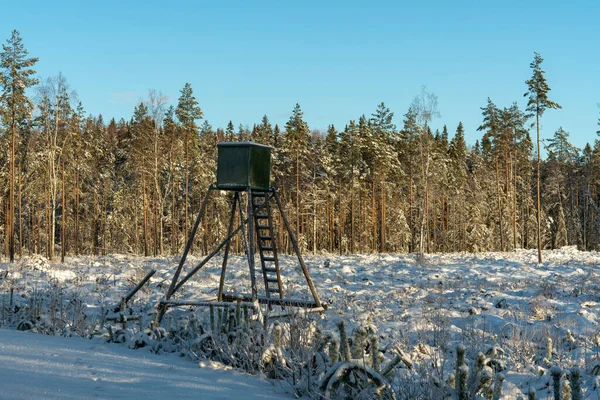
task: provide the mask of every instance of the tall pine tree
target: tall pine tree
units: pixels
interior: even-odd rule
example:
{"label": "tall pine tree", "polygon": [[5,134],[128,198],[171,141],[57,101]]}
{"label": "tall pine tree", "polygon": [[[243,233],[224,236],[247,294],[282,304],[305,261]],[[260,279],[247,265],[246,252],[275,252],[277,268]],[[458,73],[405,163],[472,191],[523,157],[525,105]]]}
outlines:
{"label": "tall pine tree", "polygon": [[190,230],[190,222],[188,216],[190,190],[189,189],[189,148],[190,134],[196,134],[198,129],[195,121],[203,118],[203,113],[198,103],[193,94],[192,86],[187,82],[181,91],[175,113],[181,124],[184,134],[185,173],[185,180],[184,221],[184,231],[187,237]]}
{"label": "tall pine tree", "polygon": [[11,38],[7,40],[7,44],[2,46],[2,51],[0,55],[0,85],[2,89],[0,99],[3,121],[7,125],[10,136],[9,165],[9,187],[6,237],[8,238],[8,248],[10,262],[14,262],[15,248],[14,234],[15,228],[14,214],[15,190],[15,159],[18,130],[19,126],[24,125],[31,116],[33,105],[26,93],[27,88],[37,84],[38,80],[32,76],[36,73],[32,68],[39,58],[28,58],[28,51],[25,49],[18,31],[13,29]]}
{"label": "tall pine tree", "polygon": [[537,231],[538,253],[538,263],[542,264],[541,241],[541,181],[540,172],[541,166],[540,143],[540,119],[546,109],[558,109],[562,108],[559,104],[549,100],[548,93],[551,89],[547,83],[544,75],[545,71],[541,67],[543,59],[537,52],[533,54],[535,59],[531,62],[530,67],[533,71],[532,77],[524,83],[528,85],[528,90],[523,97],[529,97],[527,109],[530,113],[536,117],[537,143]]}

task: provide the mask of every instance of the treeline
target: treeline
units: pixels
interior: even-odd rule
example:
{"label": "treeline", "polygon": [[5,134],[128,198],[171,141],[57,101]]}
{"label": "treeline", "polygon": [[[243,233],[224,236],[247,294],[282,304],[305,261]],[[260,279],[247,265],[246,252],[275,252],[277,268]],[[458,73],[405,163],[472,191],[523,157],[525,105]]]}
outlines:
{"label": "treeline", "polygon": [[[522,111],[516,103],[500,108],[489,99],[482,109],[481,139],[469,148],[465,141],[462,123],[451,130],[432,131],[429,124],[437,115],[437,97],[423,89],[406,112],[399,127],[393,124],[393,113],[382,102],[373,113],[348,122],[342,130],[331,125],[326,132],[311,131],[298,104],[284,127],[273,126],[266,115],[250,129],[230,122],[225,129],[215,128],[206,120],[189,84],[184,85],[176,105],[169,105],[164,95],[151,90],[147,99],[136,106],[130,120],[106,121],[100,116],[87,116],[62,75],[43,80],[34,79],[36,58],[29,58],[16,30],[1,51],[0,183],[4,189],[0,200],[1,250],[9,259],[39,253],[51,259],[59,255],[126,253],[145,255],[177,254],[181,251],[208,186],[215,181],[217,146],[219,141],[253,141],[273,146],[272,181],[279,188],[286,211],[304,250],[346,253],[486,251],[537,247],[536,162],[530,131],[532,116],[543,114],[543,108],[530,107]],[[570,144],[568,132],[560,128],[546,144],[548,156],[541,164],[541,246],[546,249],[575,244],[582,249],[598,249],[600,238],[599,195],[600,141],[581,150]],[[198,252],[208,252],[227,235],[228,196],[214,196],[193,248]],[[290,251],[288,239],[279,228],[279,248]],[[232,249],[244,251],[238,240]]]}

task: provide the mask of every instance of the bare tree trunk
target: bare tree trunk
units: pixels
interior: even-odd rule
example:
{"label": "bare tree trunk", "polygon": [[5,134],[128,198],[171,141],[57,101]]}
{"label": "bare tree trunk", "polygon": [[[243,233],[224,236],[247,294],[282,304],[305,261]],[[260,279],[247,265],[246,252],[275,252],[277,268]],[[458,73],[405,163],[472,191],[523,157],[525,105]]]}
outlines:
{"label": "bare tree trunk", "polygon": [[56,216],[58,181],[57,173],[56,156],[57,142],[60,119],[60,111],[56,108],[56,117],[54,135],[49,129],[49,150],[48,154],[49,168],[49,205],[51,208],[49,225],[49,235],[50,239],[49,244],[50,246],[48,259],[53,260],[55,255]]}
{"label": "bare tree trunk", "polygon": [[99,184],[95,181],[94,195],[93,226],[93,236],[92,240],[93,244],[93,254],[98,255],[100,250],[99,247],[99,199],[98,188]]}
{"label": "bare tree trunk", "polygon": [[86,228],[88,223],[87,221],[89,218],[89,209],[85,207],[81,216],[80,231],[81,229],[81,236],[80,253],[85,251],[86,247]]}
{"label": "bare tree trunk", "polygon": [[300,221],[300,187],[299,164],[299,158],[298,151],[296,151],[295,167],[296,189],[295,193],[296,195],[296,230],[298,237],[303,233],[301,228]]}
{"label": "bare tree trunk", "polygon": [[[144,161],[142,157],[142,187],[143,209],[143,230],[144,252],[145,257],[149,256],[148,239],[147,214],[147,206],[146,193],[144,173],[145,168],[144,167]],[[186,205],[186,214],[187,212],[187,203]]]}
{"label": "bare tree trunk", "polygon": [[108,197],[106,187],[106,183],[103,186],[103,206],[102,208],[103,212],[103,216],[102,221],[103,221],[102,230],[102,255],[107,255],[107,244],[108,240],[107,239],[108,217]]}
{"label": "bare tree trunk", "polygon": [[380,206],[381,210],[381,220],[380,243],[380,251],[385,253],[386,249],[386,217],[387,219],[386,210],[386,187],[382,182],[381,189],[381,202]]}
{"label": "bare tree trunk", "polygon": [[160,235],[159,228],[160,223],[158,215],[158,198],[155,197],[153,202],[154,204],[154,257],[155,257],[159,254],[161,250],[159,249],[163,246],[160,245],[161,239]]}
{"label": "bare tree trunk", "polygon": [[[583,213],[582,211],[583,217],[583,250],[588,250],[587,243],[587,209],[588,211],[587,201],[585,201],[583,207]],[[588,194],[589,192],[589,184],[588,182],[587,189]]]}
{"label": "bare tree trunk", "polygon": [[437,232],[437,217],[436,202],[434,199],[432,206],[432,252],[434,252],[438,251],[439,246]]}
{"label": "bare tree trunk", "polygon": [[440,228],[442,237],[440,246],[443,251],[447,250],[446,238],[447,234],[446,230],[447,206],[446,201],[447,203],[446,197],[442,194],[442,198],[441,203],[442,201],[441,210],[441,215]]}
{"label": "bare tree trunk", "polygon": [[[2,202],[1,206],[3,209],[4,222],[5,228],[5,232],[8,232],[9,228],[8,227],[8,200],[6,203]],[[2,244],[3,248],[3,254],[8,255],[9,253],[9,248],[8,243],[9,241],[7,236],[6,233]],[[1,255],[0,258],[1,260]]]}
{"label": "bare tree trunk", "polygon": [[39,203],[37,203],[36,208],[37,209],[36,216],[36,227],[37,237],[36,244],[34,249],[36,254],[41,254],[42,251],[41,238],[41,207]]}
{"label": "bare tree trunk", "polygon": [[372,230],[372,252],[377,252],[377,223],[376,204],[375,195],[376,197],[375,187],[375,183],[373,179],[371,182],[371,220]]}
{"label": "bare tree trunk", "polygon": [[28,256],[31,256],[33,252],[33,247],[34,233],[32,215],[33,217],[32,208],[32,202],[28,202],[27,206],[25,207],[27,211],[27,216],[24,222],[28,233],[24,240]]}
{"label": "bare tree trunk", "polygon": [[411,239],[409,248],[409,252],[414,252],[414,236],[413,213],[413,166],[412,153],[409,160],[409,223],[408,223],[411,235]]}
{"label": "bare tree trunk", "polygon": [[176,235],[177,237],[176,224],[175,195],[175,178],[173,174],[173,162],[171,158],[170,168],[171,172],[172,187],[171,208],[171,255],[175,255],[177,251]]}
{"label": "bare tree trunk", "polygon": [[328,252],[333,253],[334,249],[335,233],[335,221],[333,216],[335,211],[334,208],[334,200],[331,194],[327,194],[326,203],[327,206],[326,211],[325,224],[327,231],[326,239],[327,241],[326,246],[325,246]]}
{"label": "bare tree trunk", "polygon": [[339,212],[337,230],[337,234],[338,250],[340,255],[342,255],[344,246],[343,245],[343,236],[345,231],[346,215],[346,211],[345,207],[342,207],[342,195],[343,194],[339,193],[338,198],[338,206]]}
{"label": "bare tree trunk", "polygon": [[354,247],[355,225],[355,221],[354,200],[354,185],[352,185],[351,193],[350,212],[351,216],[350,243],[350,254],[354,253]]}
{"label": "bare tree trunk", "polygon": [[313,222],[312,226],[313,234],[313,254],[317,254],[317,241],[318,237],[317,232],[317,211],[318,213],[317,202],[316,193],[313,193]]}
{"label": "bare tree trunk", "polygon": [[133,217],[133,223],[131,227],[131,247],[133,251],[136,255],[139,254],[139,246],[140,244],[138,236],[139,236],[139,216],[138,209],[139,211],[138,203],[139,199],[136,195],[133,201],[132,213]]}
{"label": "bare tree trunk", "polygon": [[428,208],[428,174],[430,162],[429,153],[429,143],[424,143],[427,139],[424,132],[421,141],[422,164],[423,172],[423,183],[425,191],[423,208],[420,226],[420,235],[419,252],[422,256],[425,250],[424,243],[425,226],[426,224]]}
{"label": "bare tree trunk", "polygon": [[155,128],[154,143],[154,175],[155,197],[155,255],[163,253],[163,242],[162,219],[162,199],[159,180],[158,155],[159,150],[158,146],[159,142],[158,137],[158,128],[159,127]]}
{"label": "bare tree trunk", "polygon": [[74,190],[74,251],[75,255],[79,255],[79,185],[78,187],[79,179],[79,169],[80,168],[76,167],[75,175]]}
{"label": "bare tree trunk", "polygon": [[513,164],[514,175],[513,180],[513,214],[513,246],[516,250],[517,246],[517,172],[516,155],[515,153]]}
{"label": "bare tree trunk", "polygon": [[[331,229],[330,248],[330,252],[333,253],[336,248],[336,239],[338,236],[337,231],[339,230],[340,220],[336,221],[336,215],[338,215],[341,210],[338,210],[338,213],[336,213],[335,203],[335,196],[332,195],[330,205],[330,225]],[[339,193],[338,196],[339,198]]]}
{"label": "bare tree trunk", "polygon": [[15,189],[14,185],[15,175],[14,168],[15,170],[15,161],[16,123],[15,106],[13,103],[11,113],[11,138],[9,168],[9,196],[7,216],[8,253],[10,263],[14,262],[15,249],[14,236],[14,205]]}
{"label": "bare tree trunk", "polygon": [[537,140],[537,236],[538,258],[538,263],[541,264],[542,263],[541,240],[541,191],[540,186],[541,182],[540,173],[541,166],[540,147],[540,134],[539,115],[539,111],[536,114]]}
{"label": "bare tree trunk", "polygon": [[[8,212],[9,214],[8,207],[8,202],[4,203],[6,204],[2,204],[4,213],[4,218],[5,230],[7,233],[9,229],[8,226]],[[6,235],[3,241],[3,253],[6,255],[10,254],[9,253],[9,240],[7,236]]]}
{"label": "bare tree trunk", "polygon": [[[190,233],[190,225],[188,222],[188,205],[189,199],[188,201],[189,191],[189,169],[188,146],[188,131],[187,127],[184,127],[185,145],[184,144],[185,158],[185,195],[184,216],[185,220],[184,223],[184,232],[187,239]],[[190,248],[190,254],[193,250],[193,242]]]}
{"label": "bare tree trunk", "polygon": [[[425,194],[425,200],[424,223],[424,233],[421,233],[422,240],[425,239],[425,250],[428,254],[430,251],[429,244],[430,246],[429,233],[429,185],[426,181]],[[421,247],[423,248],[423,244]]]}
{"label": "bare tree trunk", "polygon": [[365,211],[363,205],[363,184],[359,182],[358,195],[358,216],[357,214],[358,219],[357,224],[358,229],[357,236],[358,240],[357,245],[357,250],[362,253],[363,249],[363,246],[361,246],[363,243],[362,237],[364,230],[365,232],[364,226],[364,222],[365,218],[364,213]]}
{"label": "bare tree trunk", "polygon": [[66,227],[66,207],[65,184],[65,172],[64,170],[65,166],[64,157],[62,157],[61,173],[62,187],[62,206],[61,229],[61,262],[64,263],[66,246],[65,243],[66,233],[65,235]]}
{"label": "bare tree trunk", "polygon": [[53,239],[51,235],[51,196],[50,192],[51,190],[49,182],[46,186],[46,199],[47,203],[46,212],[46,255],[48,259],[52,260],[52,250],[51,250]]}
{"label": "bare tree trunk", "polygon": [[499,177],[498,158],[496,155],[496,172],[497,190],[498,212],[499,219],[500,241],[500,250],[504,252],[503,224],[502,226],[503,214],[502,212],[501,193]]}
{"label": "bare tree trunk", "polygon": [[18,169],[20,173],[19,176],[19,192],[18,196],[19,210],[19,258],[23,258],[23,229],[22,218],[23,220],[22,213],[22,202],[23,180],[23,172],[20,163]]}

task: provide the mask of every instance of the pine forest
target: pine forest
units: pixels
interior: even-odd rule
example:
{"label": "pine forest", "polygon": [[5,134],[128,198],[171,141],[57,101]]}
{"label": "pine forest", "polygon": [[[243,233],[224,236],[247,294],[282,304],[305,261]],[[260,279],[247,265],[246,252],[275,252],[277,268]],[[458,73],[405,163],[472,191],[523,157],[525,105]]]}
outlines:
{"label": "pine forest", "polygon": [[[476,143],[466,143],[463,123],[432,130],[432,121],[439,119],[437,97],[424,86],[407,110],[391,110],[382,102],[341,126],[330,125],[326,131],[310,130],[299,104],[290,104],[290,118],[284,126],[273,125],[266,114],[255,121],[230,121],[226,127],[213,127],[202,110],[203,97],[184,81],[176,104],[169,104],[166,96],[154,89],[132,110],[130,119],[114,120],[88,114],[64,75],[37,78],[35,70],[38,59],[29,55],[17,30],[2,46],[0,70],[0,183],[3,189],[0,199],[0,251],[6,260],[39,253],[51,260],[65,255],[127,253],[135,255],[174,255],[181,252],[208,186],[215,181],[217,143],[225,141],[251,141],[272,146],[272,184],[279,189],[286,212],[305,253],[409,253],[507,251],[518,248],[552,249],[575,244],[580,250],[599,250],[600,238],[600,139],[580,149],[570,144],[568,127],[558,129],[549,140],[539,141],[539,125],[545,111],[558,112],[560,99],[551,100],[550,82],[546,82],[541,55],[534,53],[530,76],[523,76],[523,93],[514,93],[514,99],[526,105],[494,103],[492,93],[481,101],[481,122]],[[204,254],[216,246],[227,231],[228,196],[211,198],[209,214],[191,251]],[[286,235],[280,234],[278,246],[283,251],[292,251]],[[232,252],[243,252],[243,243],[234,242]]]}

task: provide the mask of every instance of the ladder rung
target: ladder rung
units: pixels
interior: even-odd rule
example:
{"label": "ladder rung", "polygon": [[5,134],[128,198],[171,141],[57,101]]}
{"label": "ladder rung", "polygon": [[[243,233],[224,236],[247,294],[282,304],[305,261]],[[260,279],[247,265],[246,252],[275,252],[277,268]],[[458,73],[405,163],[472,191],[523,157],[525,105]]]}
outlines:
{"label": "ladder rung", "polygon": [[263,257],[263,260],[266,261],[274,262],[275,260],[275,258],[273,257]]}
{"label": "ladder rung", "polygon": [[268,217],[268,215],[266,214],[255,214],[255,217],[259,219],[267,219]]}
{"label": "ladder rung", "polygon": [[268,291],[272,293],[280,293],[278,286],[277,288],[269,288]]}
{"label": "ladder rung", "polygon": [[268,277],[267,280],[267,282],[276,283],[278,282],[278,280],[275,276],[275,278]]}
{"label": "ladder rung", "polygon": [[264,251],[273,251],[273,247],[271,246],[264,246],[260,248]]}
{"label": "ladder rung", "polygon": [[273,267],[265,267],[263,268],[265,272],[277,273],[277,269]]}
{"label": "ladder rung", "polygon": [[257,225],[257,229],[264,230],[270,230],[270,226],[266,225]]}
{"label": "ladder rung", "polygon": [[260,236],[258,237],[262,240],[270,240],[273,238],[270,236]]}

